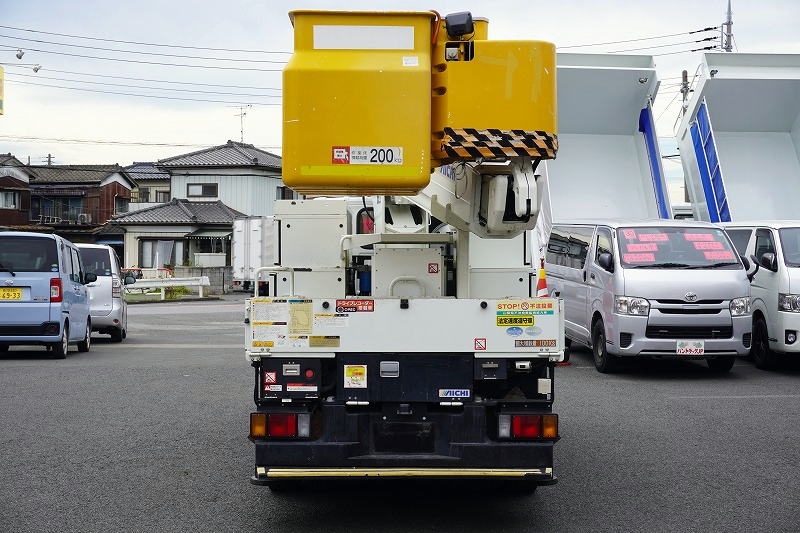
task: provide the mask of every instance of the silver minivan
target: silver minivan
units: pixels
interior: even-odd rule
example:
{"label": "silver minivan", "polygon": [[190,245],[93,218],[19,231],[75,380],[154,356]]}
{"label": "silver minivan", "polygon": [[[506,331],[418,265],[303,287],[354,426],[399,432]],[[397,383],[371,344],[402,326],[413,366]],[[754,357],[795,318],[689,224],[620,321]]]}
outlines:
{"label": "silver minivan", "polygon": [[720,228],[705,222],[666,220],[596,220],[589,222],[554,224],[546,249],[546,272],[550,292],[565,299],[565,332],[568,341],[592,347],[595,367],[601,372],[612,372],[621,357],[638,356],[704,359],[712,371],[727,372],[733,367],[735,356],[748,354],[751,341],[750,287],[746,271],[750,262],[739,257],[727,236]]}
{"label": "silver minivan", "polygon": [[92,330],[105,334],[110,334],[112,342],[121,342],[127,335],[127,305],[124,299],[123,286],[136,282],[132,276],[123,277],[121,272],[120,263],[116,253],[111,247],[104,245],[79,243],[75,245],[79,248],[86,272],[94,273],[97,277],[96,281],[86,284],[89,290]]}

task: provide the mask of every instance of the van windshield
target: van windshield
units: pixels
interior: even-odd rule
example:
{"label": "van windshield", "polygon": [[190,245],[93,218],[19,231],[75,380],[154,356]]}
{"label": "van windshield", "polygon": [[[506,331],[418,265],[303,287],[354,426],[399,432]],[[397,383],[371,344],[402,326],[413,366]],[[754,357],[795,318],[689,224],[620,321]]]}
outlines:
{"label": "van windshield", "polygon": [[800,267],[800,228],[784,228],[779,230],[780,239],[785,263],[787,267]]}
{"label": "van windshield", "polygon": [[41,237],[9,236],[0,236],[0,272],[59,272],[59,267],[55,240],[51,238]]}
{"label": "van windshield", "polygon": [[737,256],[729,241],[722,230],[697,227],[668,227],[641,227],[621,228],[617,230],[621,265],[626,268],[652,268],[697,269],[715,268],[724,269],[738,269],[742,268]]}
{"label": "van windshield", "polygon": [[102,248],[86,248],[80,247],[80,254],[83,260],[84,268],[86,273],[95,273],[98,277],[103,276],[109,277],[112,276],[112,265],[108,249]]}

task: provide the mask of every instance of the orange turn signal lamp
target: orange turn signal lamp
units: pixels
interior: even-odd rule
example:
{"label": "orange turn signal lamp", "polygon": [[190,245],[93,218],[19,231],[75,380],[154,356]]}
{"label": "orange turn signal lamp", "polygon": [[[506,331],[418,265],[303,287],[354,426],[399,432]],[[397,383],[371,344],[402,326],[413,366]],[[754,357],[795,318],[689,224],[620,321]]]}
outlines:
{"label": "orange turn signal lamp", "polygon": [[505,439],[533,440],[531,439],[548,440],[558,439],[558,414],[535,415],[527,414],[502,414],[498,416],[498,437]]}

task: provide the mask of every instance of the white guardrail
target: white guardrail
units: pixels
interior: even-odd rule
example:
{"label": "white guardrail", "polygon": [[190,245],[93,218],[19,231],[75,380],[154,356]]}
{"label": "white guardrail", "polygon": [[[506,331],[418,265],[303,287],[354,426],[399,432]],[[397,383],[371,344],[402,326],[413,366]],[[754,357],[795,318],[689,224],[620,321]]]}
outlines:
{"label": "white guardrail", "polygon": [[205,275],[200,277],[186,278],[164,278],[142,279],[137,279],[134,284],[126,286],[126,289],[144,289],[161,288],[161,300],[166,300],[166,293],[165,289],[168,287],[198,287],[200,299],[204,296],[204,287],[210,286],[209,278]]}

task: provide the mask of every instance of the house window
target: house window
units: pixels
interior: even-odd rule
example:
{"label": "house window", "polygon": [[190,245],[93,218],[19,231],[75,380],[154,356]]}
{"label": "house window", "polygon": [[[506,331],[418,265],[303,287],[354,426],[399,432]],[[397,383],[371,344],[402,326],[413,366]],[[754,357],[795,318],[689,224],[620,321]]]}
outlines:
{"label": "house window", "polygon": [[0,209],[19,209],[19,193],[10,191],[0,191]]}
{"label": "house window", "polygon": [[130,202],[129,198],[119,197],[115,197],[115,213],[127,213],[129,210],[129,202]]}
{"label": "house window", "polygon": [[139,266],[143,268],[161,268],[167,265],[173,266],[185,264],[186,260],[185,251],[185,240],[173,240],[139,239]]}
{"label": "house window", "polygon": [[168,191],[157,191],[156,194],[156,201],[160,203],[165,203],[170,201],[170,192]]}
{"label": "house window", "polygon": [[284,186],[277,186],[276,199],[281,200],[288,200],[295,199],[295,194],[293,190],[288,187]]}
{"label": "house window", "polygon": [[205,183],[203,184],[187,184],[187,197],[218,197],[218,184],[214,183]]}
{"label": "house window", "polygon": [[138,201],[141,202],[149,202],[150,194],[150,189],[146,187],[141,187],[139,188],[138,197]]}

